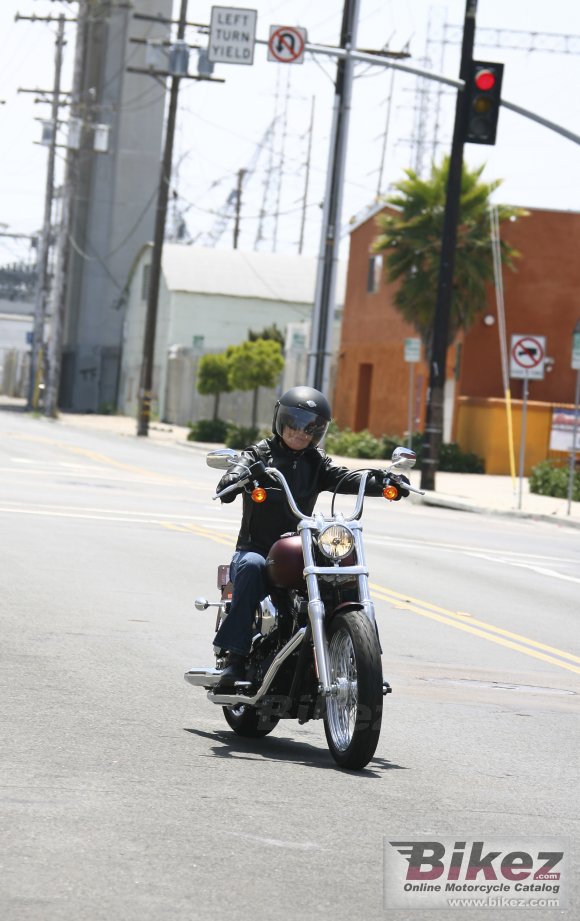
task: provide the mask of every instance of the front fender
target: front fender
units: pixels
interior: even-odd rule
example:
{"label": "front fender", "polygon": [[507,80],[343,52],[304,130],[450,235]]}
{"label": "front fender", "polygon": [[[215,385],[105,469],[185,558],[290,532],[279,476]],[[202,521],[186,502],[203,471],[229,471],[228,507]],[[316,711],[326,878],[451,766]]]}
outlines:
{"label": "front fender", "polygon": [[[341,603],[328,614],[326,620],[329,624],[337,614],[351,611],[364,610],[364,606],[362,603],[354,601],[346,601]],[[381,654],[383,653],[378,630],[378,626],[375,620],[374,624]]]}

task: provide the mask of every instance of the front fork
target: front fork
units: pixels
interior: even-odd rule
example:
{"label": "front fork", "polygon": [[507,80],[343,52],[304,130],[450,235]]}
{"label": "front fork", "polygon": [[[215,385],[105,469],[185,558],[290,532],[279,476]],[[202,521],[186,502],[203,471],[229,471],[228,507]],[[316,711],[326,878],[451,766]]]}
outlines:
{"label": "front fork", "polygon": [[[305,576],[308,593],[308,612],[312,630],[315,660],[320,692],[325,696],[331,696],[337,692],[337,686],[331,679],[328,644],[325,626],[325,609],[321,597],[316,573],[309,573]],[[357,564],[364,571],[357,574],[359,589],[359,598],[365,613],[376,629],[374,605],[370,597],[369,584],[360,527],[356,522],[350,525],[354,534]],[[307,526],[299,526],[305,566],[306,570],[315,566],[312,544],[311,528]]]}

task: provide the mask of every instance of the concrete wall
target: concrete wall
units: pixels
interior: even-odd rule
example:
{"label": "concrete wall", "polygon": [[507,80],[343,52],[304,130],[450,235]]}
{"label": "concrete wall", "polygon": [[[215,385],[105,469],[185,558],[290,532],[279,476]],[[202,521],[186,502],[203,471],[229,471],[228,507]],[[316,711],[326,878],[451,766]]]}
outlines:
{"label": "concrete wall", "polygon": [[[506,404],[502,399],[486,399],[461,397],[458,402],[457,413],[457,441],[465,451],[472,451],[484,459],[486,473],[491,474],[505,475],[510,473],[509,443]],[[551,456],[549,447],[553,405],[529,400],[526,419],[526,446],[524,475],[528,477],[533,466]],[[512,400],[512,418],[515,471],[519,472],[522,416],[522,400]],[[552,452],[552,456],[562,457],[560,452]]]}

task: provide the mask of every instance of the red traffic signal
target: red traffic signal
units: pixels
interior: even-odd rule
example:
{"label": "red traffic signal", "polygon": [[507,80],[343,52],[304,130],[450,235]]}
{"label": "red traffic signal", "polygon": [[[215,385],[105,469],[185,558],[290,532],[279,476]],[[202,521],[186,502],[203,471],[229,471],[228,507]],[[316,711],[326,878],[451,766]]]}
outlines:
{"label": "red traffic signal", "polygon": [[487,62],[473,61],[465,87],[467,112],[464,142],[491,145],[495,144],[498,118],[501,101],[501,86],[503,74],[503,64]]}
{"label": "red traffic signal", "polygon": [[494,72],[486,69],[482,69],[477,71],[475,75],[475,85],[479,91],[487,92],[495,87],[496,79]]}

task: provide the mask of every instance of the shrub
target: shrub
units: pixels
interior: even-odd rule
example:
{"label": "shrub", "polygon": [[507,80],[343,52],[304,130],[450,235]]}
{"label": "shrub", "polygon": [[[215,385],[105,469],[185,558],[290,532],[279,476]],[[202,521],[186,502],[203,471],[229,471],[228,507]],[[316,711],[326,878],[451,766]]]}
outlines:
{"label": "shrub", "polygon": [[382,440],[378,439],[366,430],[356,433],[348,428],[339,431],[334,422],[330,427],[325,442],[325,451],[345,457],[380,458],[384,457]]}
{"label": "shrub", "polygon": [[[331,454],[348,457],[389,460],[395,447],[408,444],[404,436],[386,435],[377,438],[366,430],[356,433],[347,428],[339,430],[334,423],[330,428],[325,443],[325,449]],[[456,443],[448,443],[441,446],[439,470],[443,472],[485,473],[484,460],[472,452],[463,452]],[[421,469],[423,442],[423,433],[415,432],[412,437],[411,448],[417,455],[416,469]]]}
{"label": "shrub", "polygon": [[224,443],[227,434],[228,424],[222,420],[218,419],[203,419],[190,424],[190,431],[186,439],[193,441]]}
{"label": "shrub", "polygon": [[441,446],[439,462],[439,470],[442,472],[449,472],[483,474],[485,473],[485,467],[484,460],[474,453],[470,452],[463,452],[456,443],[446,443]]}
{"label": "shrub", "polygon": [[[551,497],[564,498],[568,497],[569,471],[567,467],[557,466],[549,461],[544,461],[535,466],[532,470],[529,479],[530,492]],[[574,476],[572,494],[573,501],[580,501],[580,473],[576,472]]]}

